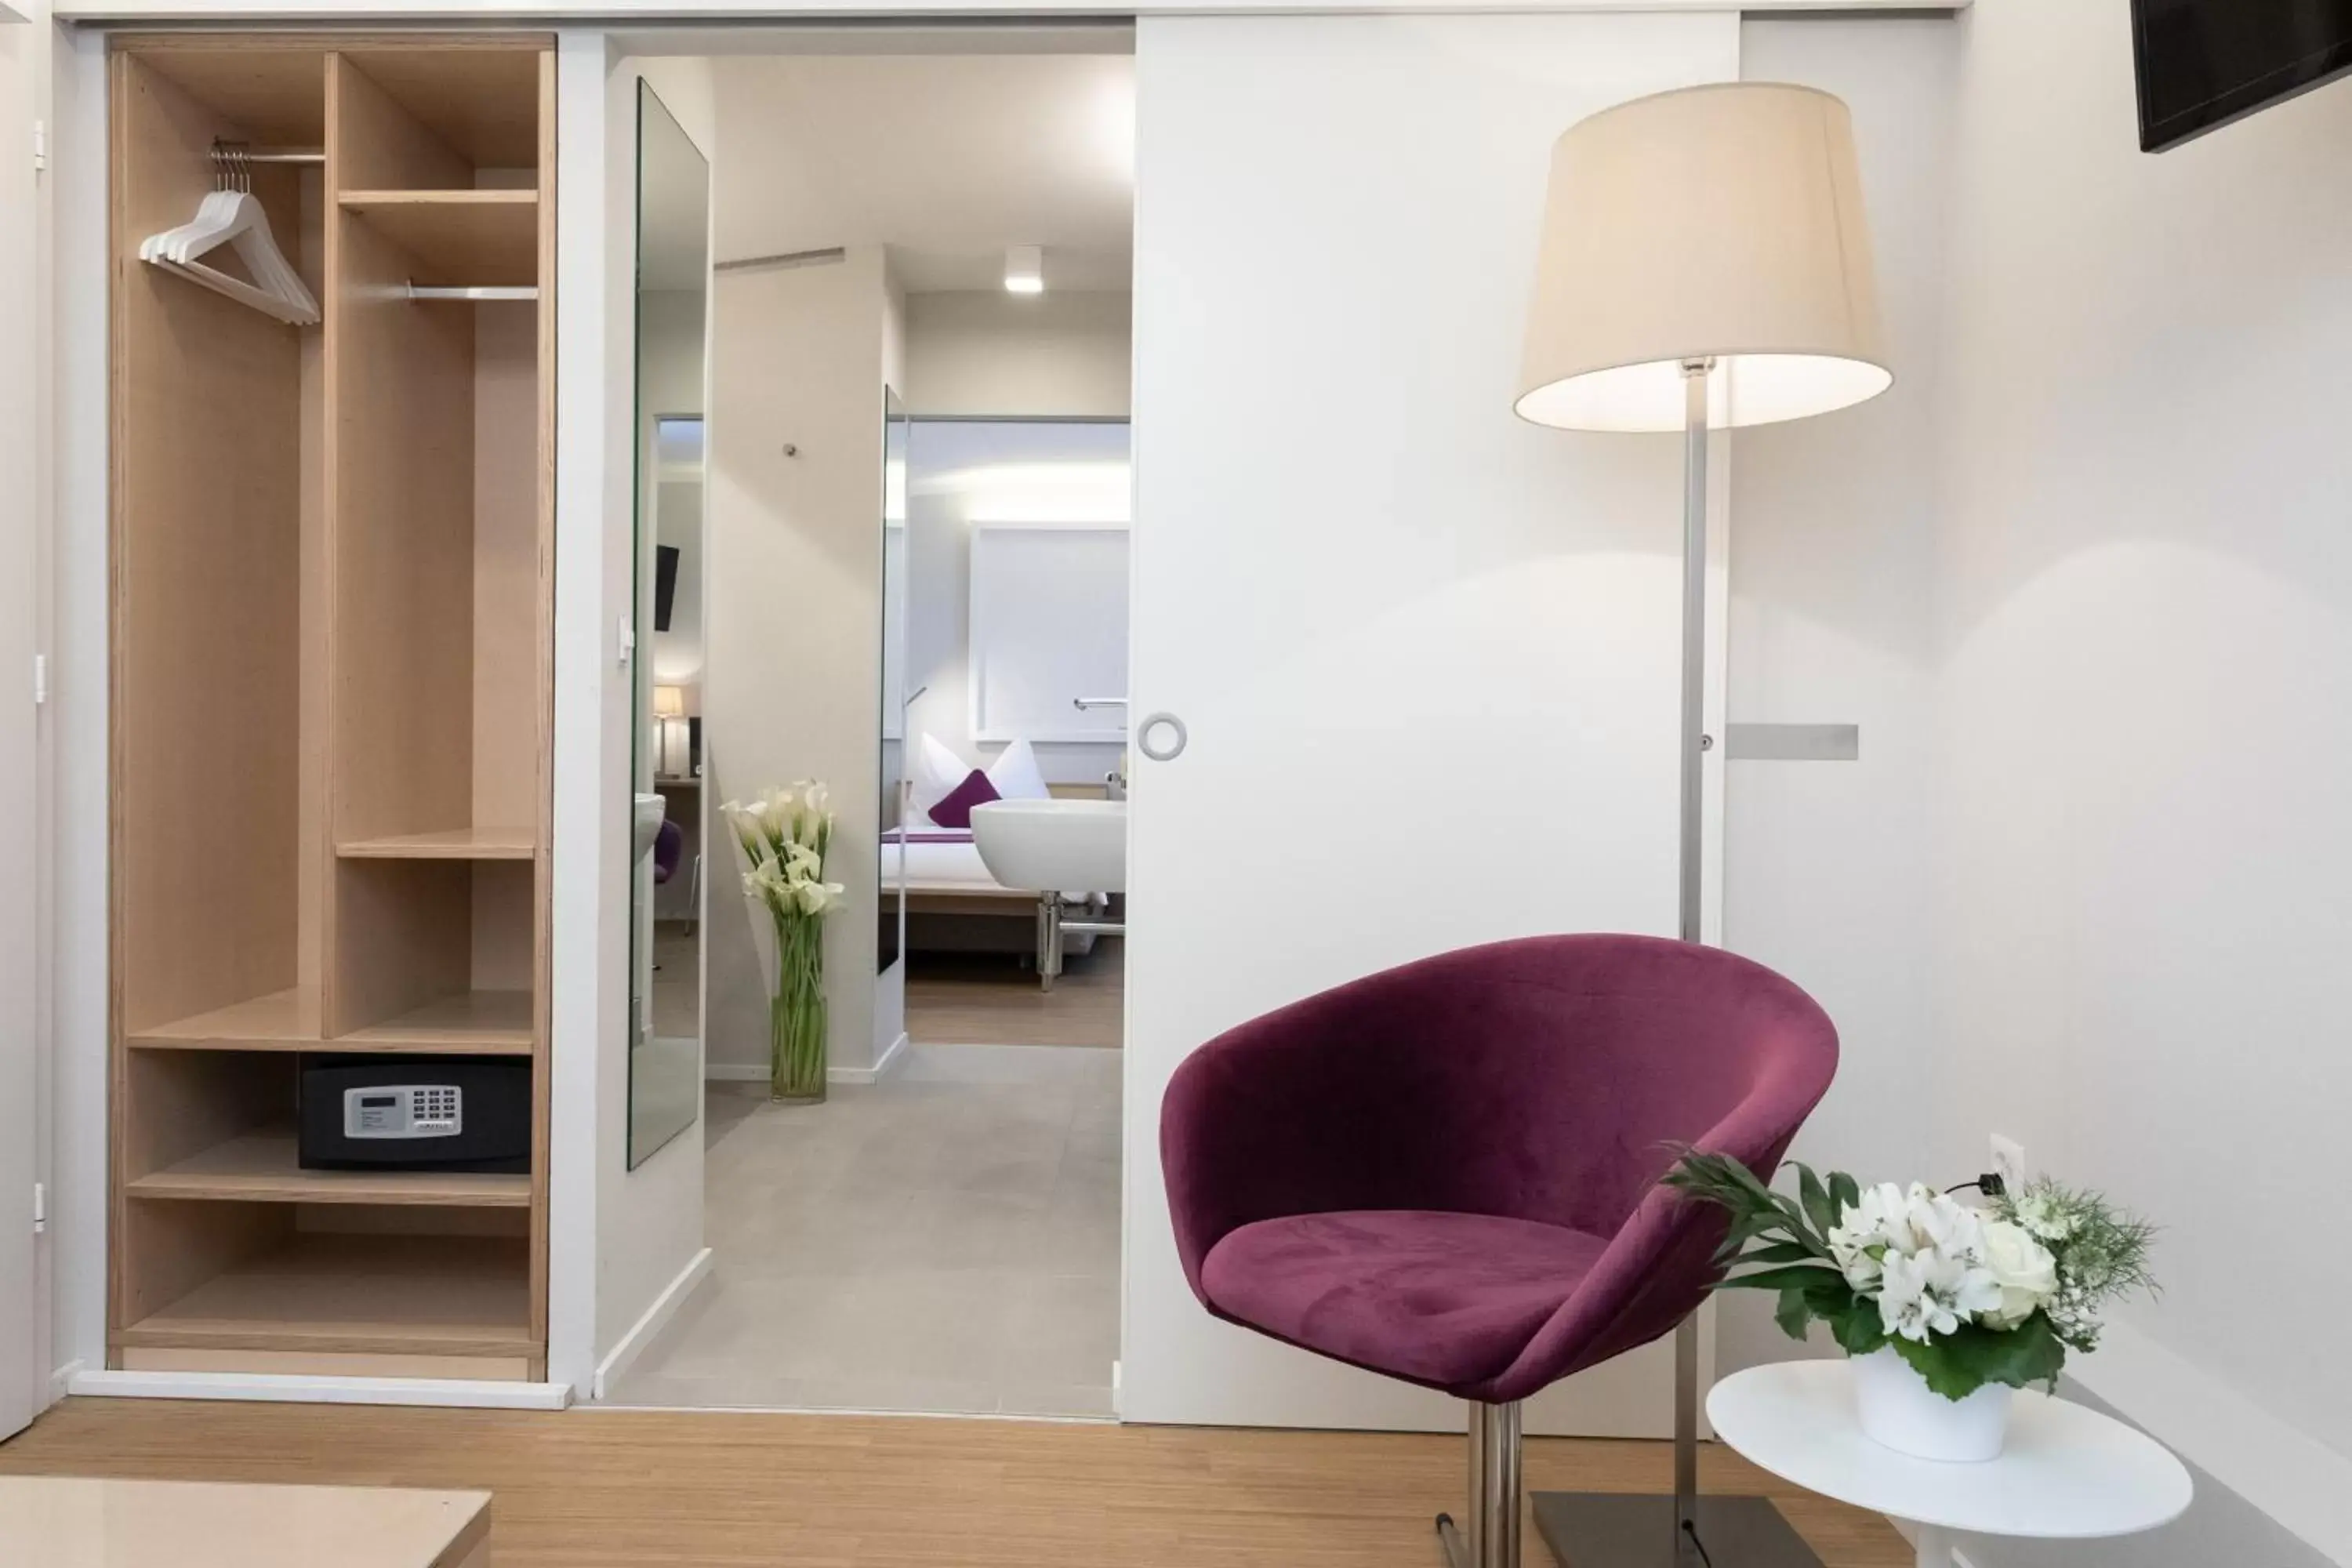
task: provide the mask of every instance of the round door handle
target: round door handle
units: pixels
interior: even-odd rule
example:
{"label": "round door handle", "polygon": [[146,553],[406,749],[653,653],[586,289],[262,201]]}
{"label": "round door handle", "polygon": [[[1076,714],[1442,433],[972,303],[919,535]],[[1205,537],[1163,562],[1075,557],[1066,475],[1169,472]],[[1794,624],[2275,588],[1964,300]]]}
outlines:
{"label": "round door handle", "polygon": [[[1146,716],[1135,728],[1136,747],[1148,758],[1156,762],[1170,762],[1181,755],[1188,744],[1189,733],[1182,721],[1171,713],[1161,711]],[[1163,744],[1154,744],[1154,731],[1163,728],[1173,732],[1171,737]]]}

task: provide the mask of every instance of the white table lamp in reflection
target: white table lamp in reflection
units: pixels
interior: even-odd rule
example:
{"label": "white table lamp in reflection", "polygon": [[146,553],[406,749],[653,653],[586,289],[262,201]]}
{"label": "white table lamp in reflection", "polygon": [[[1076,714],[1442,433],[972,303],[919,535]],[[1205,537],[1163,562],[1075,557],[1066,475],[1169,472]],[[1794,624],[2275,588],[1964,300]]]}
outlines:
{"label": "white table lamp in reflection", "polygon": [[684,777],[691,771],[688,752],[690,748],[683,689],[674,685],[656,685],[653,690],[653,715],[656,739],[655,771],[657,776],[670,778]]}

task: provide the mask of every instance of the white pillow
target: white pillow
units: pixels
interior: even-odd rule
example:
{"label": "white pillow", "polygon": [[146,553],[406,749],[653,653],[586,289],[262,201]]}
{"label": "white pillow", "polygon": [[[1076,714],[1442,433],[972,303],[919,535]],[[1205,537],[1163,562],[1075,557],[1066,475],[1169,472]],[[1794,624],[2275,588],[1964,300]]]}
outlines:
{"label": "white pillow", "polygon": [[965,779],[972,766],[927,731],[921,735],[911,774],[912,793],[911,809],[913,824],[919,826],[929,824],[929,811]]}
{"label": "white pillow", "polygon": [[985,772],[1000,798],[1008,800],[1049,798],[1051,793],[1035,759],[1033,748],[1027,739],[1015,739]]}

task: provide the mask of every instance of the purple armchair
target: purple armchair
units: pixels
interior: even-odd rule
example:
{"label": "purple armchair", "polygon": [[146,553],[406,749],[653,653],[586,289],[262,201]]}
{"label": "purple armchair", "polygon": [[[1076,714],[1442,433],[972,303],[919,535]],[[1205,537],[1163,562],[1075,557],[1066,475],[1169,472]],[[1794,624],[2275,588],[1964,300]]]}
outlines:
{"label": "purple armchair", "polygon": [[1202,1047],[1179,1067],[1162,1104],[1161,1152],[1177,1245],[1191,1286],[1214,1315],[1315,1352],[1474,1402],[1468,1546],[1441,1515],[1448,1552],[1469,1568],[1518,1567],[1518,1403],[1554,1382],[1666,1334],[1697,1306],[1714,1279],[1724,1215],[1658,1184],[1681,1142],[1737,1156],[1760,1173],[1772,1170],[1832,1078],[1838,1047],[1831,1021],[1800,989],[1766,968],[1722,951],[1640,936],[1586,935],[1532,938],[1440,955],[1344,985],[1241,1026]]}
{"label": "purple armchair", "polygon": [[654,847],[654,880],[656,885],[666,884],[677,871],[682,857],[684,834],[682,827],[674,820],[665,818],[658,829]]}

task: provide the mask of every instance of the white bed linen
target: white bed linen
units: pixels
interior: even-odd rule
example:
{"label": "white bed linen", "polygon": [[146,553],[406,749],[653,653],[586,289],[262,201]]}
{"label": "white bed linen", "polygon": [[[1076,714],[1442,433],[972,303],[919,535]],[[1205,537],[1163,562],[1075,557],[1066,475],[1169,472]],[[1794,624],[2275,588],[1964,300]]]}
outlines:
{"label": "white bed linen", "polygon": [[[983,890],[995,889],[1001,886],[988,871],[974,844],[968,839],[959,842],[912,842],[906,846],[906,879],[912,887],[968,886]],[[884,847],[884,875],[888,879],[895,869],[894,845]]]}
{"label": "white bed linen", "polygon": [[[923,841],[922,834],[946,831],[934,828],[918,831],[918,839],[906,845],[906,883],[915,890],[938,890],[968,888],[980,891],[1007,890],[992,876],[969,836],[953,842]],[[898,881],[897,842],[887,838],[882,847],[885,886],[895,887]],[[1084,900],[1088,895],[1063,890],[1064,899]]]}

